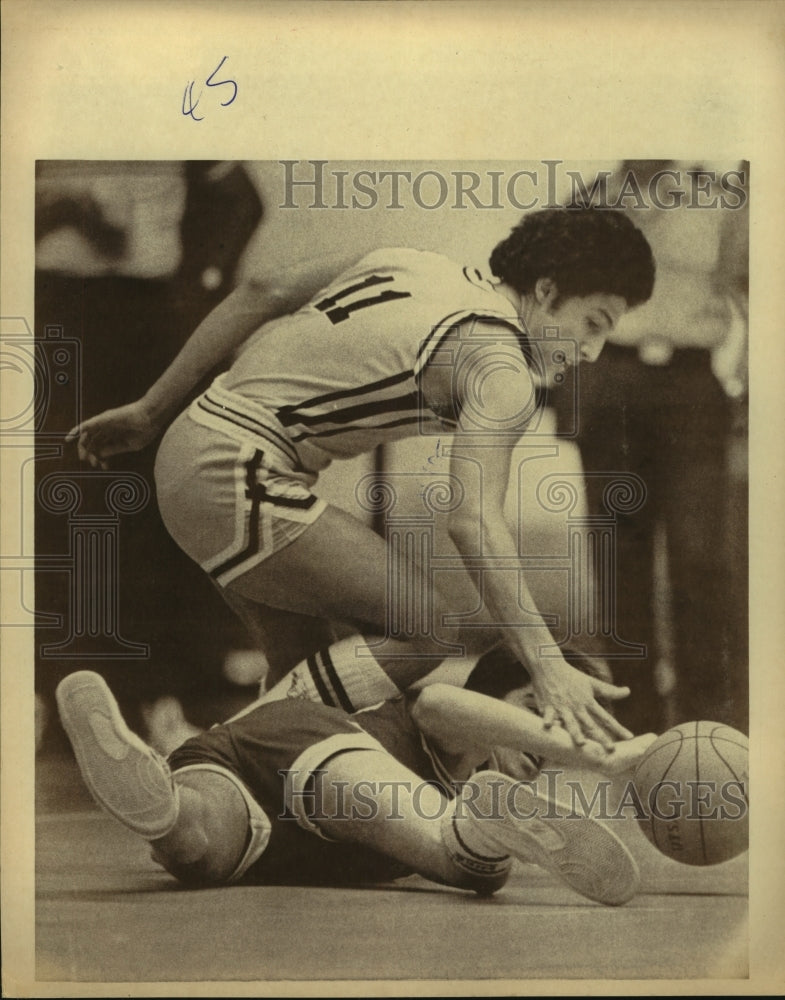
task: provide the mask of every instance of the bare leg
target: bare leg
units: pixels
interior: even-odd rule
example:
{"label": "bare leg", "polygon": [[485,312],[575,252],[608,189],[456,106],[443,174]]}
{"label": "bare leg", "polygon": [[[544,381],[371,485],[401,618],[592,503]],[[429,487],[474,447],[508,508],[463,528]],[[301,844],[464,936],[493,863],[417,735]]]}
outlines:
{"label": "bare leg", "polygon": [[315,651],[331,644],[337,637],[336,629],[327,621],[313,616],[289,612],[282,609],[269,607],[260,602],[251,600],[231,587],[218,588],[227,603],[244,624],[255,647],[263,652],[269,665],[264,683],[268,687],[276,683],[293,667]]}
{"label": "bare leg", "polygon": [[[538,797],[532,782],[515,780],[495,771],[478,772],[463,788],[459,799],[451,801],[384,752],[360,751],[340,755],[327,763],[321,790],[322,811],[326,816],[351,817],[354,796],[364,809],[363,818],[318,819],[318,827],[331,838],[364,845],[387,854],[433,881],[490,895],[505,883],[514,857],[541,865],[582,895],[607,905],[621,905],[633,897],[639,886],[638,867],[626,847],[608,827],[586,815],[570,819],[556,811],[554,802]],[[366,808],[372,799],[374,809]]]}
{"label": "bare leg", "polygon": [[[499,642],[498,632],[489,622],[489,627],[464,631],[443,625],[444,616],[454,610],[447,599],[415,563],[397,558],[378,535],[338,508],[329,506],[323,515],[296,540],[230,584],[230,589],[250,601],[322,619],[355,622],[365,635],[377,661],[401,689],[430,672],[445,657],[470,651],[479,652]],[[395,565],[398,584],[397,604],[407,609],[405,620],[396,620],[391,634],[390,610],[394,605],[390,584],[390,567]],[[395,637],[396,628],[402,640]]]}
{"label": "bare leg", "polygon": [[435,882],[489,894],[501,887],[507,879],[510,867],[509,858],[500,858],[494,870],[485,875],[470,873],[456,864],[447,849],[442,833],[445,817],[449,817],[454,806],[436,787],[427,783],[387,753],[363,750],[340,754],[326,763],[321,779],[321,814],[329,818],[318,818],[318,828],[331,839],[362,845],[385,854]]}

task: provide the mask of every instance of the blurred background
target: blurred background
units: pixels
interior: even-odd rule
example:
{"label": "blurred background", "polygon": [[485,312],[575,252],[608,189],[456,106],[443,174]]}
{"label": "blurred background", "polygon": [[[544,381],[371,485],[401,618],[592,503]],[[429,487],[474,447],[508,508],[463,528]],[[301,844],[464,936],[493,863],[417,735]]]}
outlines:
{"label": "blurred background", "polygon": [[[157,516],[152,478],[155,449],[116,459],[107,475],[82,467],[62,436],[78,419],[138,398],[171,360],[200,320],[245,276],[272,274],[301,258],[401,244],[435,251],[484,270],[491,250],[521,217],[521,203],[532,201],[531,175],[543,178],[542,201],[568,203],[577,194],[570,170],[590,184],[600,175],[612,202],[626,191],[622,204],[651,241],[659,271],[653,301],[625,318],[597,364],[550,393],[536,426],[521,442],[510,483],[507,512],[530,562],[529,583],[540,610],[551,618],[555,643],[568,640],[603,656],[634,693],[618,713],[632,728],[661,730],[688,718],[709,718],[747,729],[747,393],[748,165],[660,161],[563,163],[557,173],[540,162],[522,163],[303,163],[45,161],[37,164],[35,336],[40,350],[73,366],[60,391],[50,392],[36,428],[35,609],[37,739],[40,755],[56,759],[67,747],[54,711],[53,692],[60,677],[83,666],[105,674],[132,726],[165,753],[192,731],[223,719],[253,697],[267,661],[202,573],[172,542]],[[423,515],[422,489],[447,469],[444,441],[428,437],[400,443],[382,453],[331,466],[320,479],[316,492],[383,532],[386,524],[360,503],[355,492],[364,475],[397,476],[401,513]],[[455,559],[441,519],[424,514],[424,530],[433,532],[434,573],[449,573],[456,613],[470,615],[478,599]],[[416,199],[403,179],[394,197],[390,181],[352,203],[352,183],[361,171],[425,174]],[[643,485],[641,503],[609,509],[605,486],[614,475]],[[612,559],[604,564],[576,560],[576,538],[612,538]],[[656,187],[664,203],[681,187],[688,193],[680,207],[657,208],[646,195],[653,175],[670,170]],[[745,176],[744,199],[731,199],[718,180],[732,170]],[[549,501],[556,482],[571,484],[568,504]],[[603,594],[610,622],[596,612],[595,594]],[[465,193],[474,174],[481,179],[473,198]],[[506,180],[526,171],[511,192]],[[450,179],[446,198],[437,175]]]}

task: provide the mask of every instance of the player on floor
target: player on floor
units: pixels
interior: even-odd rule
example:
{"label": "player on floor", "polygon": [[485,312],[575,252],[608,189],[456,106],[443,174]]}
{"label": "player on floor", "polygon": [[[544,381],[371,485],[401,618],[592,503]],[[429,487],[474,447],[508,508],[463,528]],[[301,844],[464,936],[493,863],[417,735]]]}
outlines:
{"label": "player on floor", "polygon": [[[594,767],[613,774],[632,768],[656,737],[645,735],[620,744],[614,755],[590,740],[578,749],[561,727],[546,729],[538,715],[520,706],[534,695],[522,689],[512,693],[516,704],[450,685],[434,684],[412,697],[402,696],[352,716],[321,704],[286,701],[254,708],[186,742],[165,761],[128,729],[107,686],[98,674],[81,670],[61,682],[57,694],[60,713],[85,780],[96,800],[125,826],[151,842],[154,859],[181,881],[196,886],[231,884],[338,884],[385,881],[416,872],[436,882],[489,895],[505,884],[514,858],[544,866],[585,897],[610,905],[625,903],[635,894],[639,882],[636,864],[618,837],[597,820],[556,809],[553,802],[537,794],[533,781],[545,756],[551,763]],[[473,687],[496,690],[500,672],[476,669]],[[506,759],[516,776],[482,769]]]}
{"label": "player on floor", "polygon": [[[484,571],[481,560],[517,559],[517,541],[502,515],[514,446],[541,408],[543,391],[569,364],[595,360],[620,315],[651,296],[655,267],[647,240],[621,212],[584,209],[550,209],[529,214],[491,254],[492,280],[436,254],[404,249],[377,250],[350,267],[331,261],[292,270],[272,285],[242,285],[200,325],[168,370],[139,401],[88,420],[72,431],[82,457],[97,465],[114,454],[148,445],[176,412],[199,379],[239,346],[235,362],[169,427],[156,459],[156,486],[161,515],[176,542],[203,567],[241,613],[270,606],[303,627],[317,619],[352,623],[366,637],[385,636],[384,642],[359,647],[356,634],[329,649],[327,673],[352,708],[391,697],[458,650],[481,651],[501,640],[528,670],[547,726],[559,718],[577,745],[590,737],[607,747],[631,734],[598,704],[597,695],[617,699],[628,692],[582,675],[561,658],[541,654],[554,643],[521,573]],[[451,432],[450,479],[462,493],[448,514],[449,533],[482,594],[482,607],[467,630],[443,625],[451,602],[405,553],[392,553],[374,531],[311,492],[319,473],[331,460],[349,458],[408,435]],[[389,568],[396,559],[409,595],[427,595],[408,623],[407,644],[389,639]],[[311,684],[323,698],[327,689],[311,669]]]}

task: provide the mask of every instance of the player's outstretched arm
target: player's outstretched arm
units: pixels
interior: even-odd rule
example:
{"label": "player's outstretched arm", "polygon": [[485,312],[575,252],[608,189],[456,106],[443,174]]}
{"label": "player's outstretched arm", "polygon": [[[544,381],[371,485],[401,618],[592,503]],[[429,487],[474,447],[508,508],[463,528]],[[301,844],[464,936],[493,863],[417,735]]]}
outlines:
{"label": "player's outstretched arm", "polygon": [[316,261],[301,263],[288,268],[273,278],[255,278],[242,283],[201,322],[169,366],[142,398],[126,406],[106,411],[79,424],[70,431],[65,440],[77,442],[80,459],[94,466],[103,465],[108,457],[130,451],[138,451],[150,444],[180,410],[188,396],[204,377],[234,353],[251,334],[269,321],[297,310],[353,261],[342,254],[326,256]]}
{"label": "player's outstretched arm", "polygon": [[[516,425],[516,414],[526,412],[526,400],[534,395],[531,378],[525,370],[498,366],[496,371],[481,362],[481,351],[471,355],[483,382],[472,399],[462,401],[464,414],[471,408],[477,413],[479,397],[483,399],[483,413],[471,423],[462,417],[465,426],[458,430],[450,446],[451,472],[459,481],[467,480],[466,469],[481,469],[480,487],[466,492],[461,504],[450,514],[449,533],[476,581],[478,552],[493,566],[515,565],[518,544],[503,515],[513,451],[525,427]],[[541,657],[540,649],[553,649],[553,638],[530,593],[523,573],[496,572],[490,569],[483,572],[482,592],[493,621],[512,626],[504,629],[504,642],[529,673],[546,728],[559,722],[577,746],[592,739],[611,751],[617,740],[630,738],[632,734],[601,706],[597,697],[614,700],[626,697],[630,691],[585,675],[558,656]],[[461,383],[471,385],[471,373],[462,376]],[[496,428],[510,427],[505,433],[493,433]]]}
{"label": "player's outstretched arm", "polygon": [[476,751],[486,752],[496,745],[545,758],[550,762],[564,766],[589,767],[607,774],[621,773],[633,768],[656,738],[655,734],[647,734],[619,742],[611,754],[596,741],[588,741],[578,747],[562,727],[546,727],[542,718],[530,711],[497,699],[450,685],[436,683],[423,688],[411,710],[412,718],[426,737],[448,754],[470,754]]}

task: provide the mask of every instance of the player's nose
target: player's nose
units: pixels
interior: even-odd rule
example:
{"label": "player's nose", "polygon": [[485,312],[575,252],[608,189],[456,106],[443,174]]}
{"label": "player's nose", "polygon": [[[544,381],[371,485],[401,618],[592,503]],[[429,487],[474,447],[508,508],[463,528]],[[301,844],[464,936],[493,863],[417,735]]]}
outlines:
{"label": "player's nose", "polygon": [[581,344],[580,353],[582,363],[583,362],[593,363],[597,361],[601,353],[605,343],[605,337],[592,338],[592,340]]}

